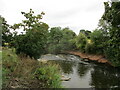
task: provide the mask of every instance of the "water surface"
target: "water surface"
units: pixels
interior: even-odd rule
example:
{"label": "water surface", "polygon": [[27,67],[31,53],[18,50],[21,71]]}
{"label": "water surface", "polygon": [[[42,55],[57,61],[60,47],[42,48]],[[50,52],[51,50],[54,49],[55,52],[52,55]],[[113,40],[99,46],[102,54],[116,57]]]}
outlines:
{"label": "water surface", "polygon": [[43,59],[47,60],[51,60],[49,61],[52,62],[59,64],[60,67],[63,75],[66,77],[70,77],[71,79],[68,81],[62,81],[62,85],[66,88],[120,88],[120,69],[116,68],[103,64],[98,64],[85,62],[80,58],[78,56],[70,55],[55,55],[50,54],[46,55],[43,55],[39,60]]}

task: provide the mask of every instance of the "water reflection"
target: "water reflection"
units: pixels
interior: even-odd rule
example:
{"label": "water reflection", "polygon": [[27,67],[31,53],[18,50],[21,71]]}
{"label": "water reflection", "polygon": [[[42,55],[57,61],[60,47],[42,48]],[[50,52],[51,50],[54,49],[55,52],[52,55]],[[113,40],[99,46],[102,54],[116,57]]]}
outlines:
{"label": "water reflection", "polygon": [[70,75],[71,79],[72,77],[71,81],[65,82],[64,81],[64,86],[65,84],[67,88],[74,88],[72,87],[76,88],[74,87],[79,88],[88,88],[92,87],[97,88],[120,88],[120,69],[117,69],[109,66],[103,65],[93,65],[91,64],[87,65],[70,61],[63,61],[59,60],[61,61],[57,61],[57,65],[58,63],[61,68],[63,73]]}
{"label": "water reflection", "polygon": [[62,72],[66,74],[74,73],[73,72],[73,67],[74,65],[75,67],[76,63],[68,61],[60,60],[56,61],[52,60],[50,62],[57,64],[58,64],[61,69]]}
{"label": "water reflection", "polygon": [[78,58],[78,57],[66,55],[66,57],[64,54],[64,58],[67,60],[51,60],[49,61],[57,64],[60,66],[61,70],[64,74],[65,75],[67,75],[72,78],[70,79],[72,80],[63,82],[63,85],[67,88],[89,88],[93,87],[98,88],[120,88],[120,69],[116,68],[115,68],[101,64],[97,64],[89,63],[88,64],[82,61],[79,60],[82,60]]}
{"label": "water reflection", "polygon": [[78,74],[80,77],[81,78],[85,76],[90,69],[90,66],[88,65],[86,65],[79,63],[77,68]]}
{"label": "water reflection", "polygon": [[103,65],[101,66],[96,66],[92,67],[94,68],[92,72],[91,70],[91,81],[90,85],[95,87],[96,88],[118,88],[119,87],[120,89],[120,69],[115,68]]}

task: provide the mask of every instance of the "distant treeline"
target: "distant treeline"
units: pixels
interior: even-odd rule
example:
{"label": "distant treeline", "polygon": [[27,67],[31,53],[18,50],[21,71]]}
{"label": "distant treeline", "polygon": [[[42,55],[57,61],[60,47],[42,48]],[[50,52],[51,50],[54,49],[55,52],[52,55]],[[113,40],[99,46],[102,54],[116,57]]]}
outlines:
{"label": "distant treeline", "polygon": [[[43,22],[41,22],[41,20],[45,14],[44,12],[40,13],[42,14],[34,15],[34,12],[31,8],[30,11],[28,13],[24,12],[20,12],[25,16],[26,20],[22,20],[22,22],[17,24],[11,25],[7,24],[7,23],[3,17],[0,17],[0,22],[2,22],[2,46],[14,47],[16,49],[16,53],[19,54],[23,54],[28,55],[32,58],[33,57],[36,59],[40,57],[41,54],[50,53],[58,54],[59,53],[66,51],[75,50],[86,53],[95,54],[101,54],[105,56],[114,66],[120,66],[120,2],[106,2],[104,3],[105,9],[105,11],[98,24],[98,28],[97,28],[92,32],[88,30],[83,30],[85,29],[80,30],[79,35],[77,35],[71,30],[69,28],[53,27],[49,30],[49,25]],[[22,28],[25,33],[18,34],[18,30]]]}

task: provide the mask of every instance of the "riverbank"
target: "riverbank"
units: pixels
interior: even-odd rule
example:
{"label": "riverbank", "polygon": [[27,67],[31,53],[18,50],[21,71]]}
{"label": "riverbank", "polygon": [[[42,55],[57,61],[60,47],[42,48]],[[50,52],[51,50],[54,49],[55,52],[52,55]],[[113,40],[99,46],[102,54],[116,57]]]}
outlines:
{"label": "riverbank", "polygon": [[2,56],[2,87],[3,89],[10,88],[10,89],[15,88],[60,88],[62,87],[61,82],[61,74],[59,70],[59,68],[56,64],[48,63],[42,63],[36,60],[32,59],[28,57],[26,57],[23,55],[16,55],[15,51],[14,50],[10,48],[8,49],[9,48],[5,48],[2,50],[2,54],[0,53]]}
{"label": "riverbank", "polygon": [[76,51],[67,51],[67,53],[79,56],[84,59],[87,59],[91,61],[95,61],[99,63],[106,63],[110,65],[113,65],[102,55],[100,55],[88,54]]}

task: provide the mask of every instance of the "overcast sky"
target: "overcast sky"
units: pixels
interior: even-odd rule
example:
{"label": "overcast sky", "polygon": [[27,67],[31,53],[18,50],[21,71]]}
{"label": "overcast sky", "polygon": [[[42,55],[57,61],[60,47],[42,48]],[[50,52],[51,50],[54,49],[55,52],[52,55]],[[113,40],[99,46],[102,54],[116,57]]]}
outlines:
{"label": "overcast sky", "polygon": [[42,21],[43,21],[49,25],[50,27],[54,27],[59,26],[65,28],[63,27],[68,27],[77,33],[78,33],[80,29],[94,30],[97,27],[99,19],[100,19],[104,12],[104,6],[103,2],[107,1],[109,0],[0,0],[0,15],[2,15],[6,19],[8,23],[12,25],[12,24],[21,22],[24,18],[20,11],[23,11],[28,12],[31,7],[35,12],[35,14],[38,14],[42,12],[43,11],[45,12],[45,16],[44,16]]}

